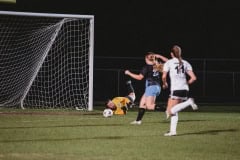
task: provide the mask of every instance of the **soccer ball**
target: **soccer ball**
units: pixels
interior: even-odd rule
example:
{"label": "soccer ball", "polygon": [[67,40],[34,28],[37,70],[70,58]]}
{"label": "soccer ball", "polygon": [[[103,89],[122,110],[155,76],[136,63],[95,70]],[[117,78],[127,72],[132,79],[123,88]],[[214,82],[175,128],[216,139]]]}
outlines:
{"label": "soccer ball", "polygon": [[107,108],[108,109],[104,109],[103,114],[103,116],[107,118],[108,117],[114,116],[113,115],[113,111],[111,109]]}

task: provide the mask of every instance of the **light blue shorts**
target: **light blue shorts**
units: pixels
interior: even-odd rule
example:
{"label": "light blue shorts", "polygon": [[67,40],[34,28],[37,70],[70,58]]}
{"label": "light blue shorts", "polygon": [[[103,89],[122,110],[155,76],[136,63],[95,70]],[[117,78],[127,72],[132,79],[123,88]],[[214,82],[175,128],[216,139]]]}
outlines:
{"label": "light blue shorts", "polygon": [[145,88],[145,92],[144,95],[147,96],[159,96],[161,91],[161,87],[158,85],[150,85],[152,86],[148,86]]}

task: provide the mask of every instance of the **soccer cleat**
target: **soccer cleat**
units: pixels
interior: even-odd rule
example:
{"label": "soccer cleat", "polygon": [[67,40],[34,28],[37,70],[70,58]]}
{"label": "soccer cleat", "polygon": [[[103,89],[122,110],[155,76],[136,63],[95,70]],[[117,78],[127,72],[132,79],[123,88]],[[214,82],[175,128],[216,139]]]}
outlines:
{"label": "soccer cleat", "polygon": [[165,136],[176,136],[177,135],[176,132],[168,132],[163,135]]}
{"label": "soccer cleat", "polygon": [[141,121],[136,121],[136,120],[132,122],[129,124],[137,125],[141,125],[142,121],[140,120]]}
{"label": "soccer cleat", "polygon": [[191,106],[193,110],[197,110],[198,108],[198,107],[194,101],[194,99],[193,98],[189,98],[191,102]]}
{"label": "soccer cleat", "polygon": [[127,84],[131,84],[131,80],[129,80],[125,83]]}

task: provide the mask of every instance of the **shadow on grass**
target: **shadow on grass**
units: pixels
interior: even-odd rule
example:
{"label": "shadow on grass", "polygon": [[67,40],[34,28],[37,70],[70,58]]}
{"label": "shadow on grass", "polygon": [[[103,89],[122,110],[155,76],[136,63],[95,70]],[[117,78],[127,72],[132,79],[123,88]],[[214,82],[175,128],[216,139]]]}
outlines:
{"label": "shadow on grass", "polygon": [[85,140],[95,140],[99,139],[108,140],[117,140],[127,138],[124,136],[101,136],[97,137],[89,137],[73,138],[50,138],[34,139],[27,139],[11,140],[0,140],[0,143],[17,143],[22,142],[20,143],[25,142],[55,142],[68,141]]}
{"label": "shadow on grass", "polygon": [[[210,121],[208,120],[199,120],[193,119],[195,120],[191,119],[193,120],[180,120],[177,122],[199,122]],[[157,123],[155,124],[159,123],[157,124],[162,123],[170,123],[170,119],[166,120],[164,120],[160,122],[159,121],[149,122],[143,122],[146,123]]]}
{"label": "shadow on grass", "polygon": [[225,130],[209,130],[197,132],[188,133],[178,134],[177,136],[192,135],[207,135],[205,134],[210,135],[216,135],[223,132],[236,132],[239,130],[235,129],[227,129]]}
{"label": "shadow on grass", "polygon": [[[85,140],[119,140],[124,139],[127,137],[125,136],[98,136],[94,137],[88,137],[64,138],[51,138],[33,139],[28,139],[10,140],[0,140],[0,143],[8,143],[31,142],[55,142],[68,141]],[[193,135],[206,135],[204,134],[217,135],[218,133],[225,132],[235,132],[239,130],[235,129],[227,129],[225,130],[211,130],[196,132],[189,133],[179,134],[176,136]],[[129,136],[132,137],[140,137],[138,136]]]}
{"label": "shadow on grass", "polygon": [[106,126],[104,127],[111,126],[125,126],[125,124],[85,124],[79,125],[79,124],[77,125],[63,125],[47,126],[26,126],[10,127],[0,127],[0,129],[27,129],[42,128],[62,128],[75,127],[73,128],[78,127],[102,127]]}

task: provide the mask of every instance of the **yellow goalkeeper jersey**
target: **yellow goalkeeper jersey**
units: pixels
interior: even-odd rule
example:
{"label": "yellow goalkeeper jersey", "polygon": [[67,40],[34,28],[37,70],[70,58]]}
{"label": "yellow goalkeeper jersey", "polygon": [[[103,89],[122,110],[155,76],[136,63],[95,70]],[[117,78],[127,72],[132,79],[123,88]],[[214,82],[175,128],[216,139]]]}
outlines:
{"label": "yellow goalkeeper jersey", "polygon": [[129,98],[125,97],[116,97],[112,99],[112,101],[116,107],[116,111],[115,109],[114,114],[119,115],[124,115],[124,112],[122,108],[123,107],[128,105],[126,104],[130,102]]}

